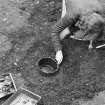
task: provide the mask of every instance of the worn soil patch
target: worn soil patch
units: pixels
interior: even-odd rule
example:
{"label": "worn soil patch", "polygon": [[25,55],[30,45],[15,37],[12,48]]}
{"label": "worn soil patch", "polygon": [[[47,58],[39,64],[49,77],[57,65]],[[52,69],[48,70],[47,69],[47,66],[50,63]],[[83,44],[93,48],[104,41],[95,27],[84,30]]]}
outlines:
{"label": "worn soil patch", "polygon": [[[13,3],[9,3],[12,4],[7,8],[6,13],[9,11],[11,13],[4,16],[7,16],[7,20],[3,18],[5,22],[9,21],[10,23],[11,24],[3,23],[3,28],[0,28],[1,33],[5,34],[9,39],[12,45],[12,48],[7,51],[0,59],[0,73],[11,72],[17,74],[17,73],[21,73],[22,74],[22,78],[26,81],[26,87],[30,90],[42,96],[45,105],[68,105],[72,104],[73,101],[79,99],[92,99],[95,94],[105,89],[105,48],[97,50],[95,49],[90,53],[89,54],[88,47],[89,42],[84,42],[71,39],[67,39],[67,38],[62,41],[64,57],[64,60],[60,67],[59,71],[56,75],[49,77],[44,76],[39,73],[37,65],[37,61],[43,56],[50,56],[54,57],[55,52],[54,51],[53,44],[52,44],[50,35],[51,33],[51,26],[60,18],[61,12],[61,0],[9,0]],[[18,8],[13,10],[14,6]],[[2,14],[3,13],[0,13],[0,19]],[[1,7],[3,4],[0,3]],[[7,1],[5,0],[4,0],[4,3]],[[13,21],[12,19],[11,17],[13,17]]]}

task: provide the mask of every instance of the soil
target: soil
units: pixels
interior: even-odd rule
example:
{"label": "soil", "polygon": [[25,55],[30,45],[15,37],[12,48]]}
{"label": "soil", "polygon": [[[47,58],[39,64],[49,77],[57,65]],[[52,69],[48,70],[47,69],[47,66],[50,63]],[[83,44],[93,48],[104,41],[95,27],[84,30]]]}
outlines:
{"label": "soil", "polygon": [[[50,56],[54,58],[55,54],[53,46],[50,35],[51,35],[51,29],[54,23],[60,18],[61,14],[61,0],[4,0],[0,0],[0,8],[3,8],[2,12],[0,16],[0,33],[5,36],[8,37],[8,40],[11,46],[5,50],[5,55],[0,56],[0,74],[10,72],[16,74],[21,74],[23,79],[24,79],[26,87],[33,92],[34,92],[42,97],[45,105],[71,105],[75,101],[73,100],[84,99],[92,99],[94,95],[100,92],[101,91],[105,90],[105,49],[104,47],[100,49],[93,49],[92,52],[89,52],[88,47],[89,42],[85,42],[79,41],[73,39],[67,38],[62,41],[63,51],[64,55],[64,59],[61,65],[60,64],[59,72],[54,75],[50,76],[47,76],[43,75],[39,72],[39,68],[37,67],[37,63],[40,58],[44,56]],[[95,45],[93,46],[95,46],[99,43],[95,43]],[[2,19],[4,19],[3,23]],[[1,102],[2,104],[2,99]]]}

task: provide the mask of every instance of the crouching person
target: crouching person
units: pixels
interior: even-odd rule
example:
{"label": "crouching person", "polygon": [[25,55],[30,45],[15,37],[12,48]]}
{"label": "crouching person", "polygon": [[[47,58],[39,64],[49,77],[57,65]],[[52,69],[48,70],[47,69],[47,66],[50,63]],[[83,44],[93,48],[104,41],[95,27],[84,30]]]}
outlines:
{"label": "crouching person", "polygon": [[[90,50],[94,47],[92,47],[92,43],[99,37],[103,30],[104,24],[104,19],[101,14],[103,13],[103,9],[101,4],[100,4],[98,0],[63,0],[62,3],[62,16],[60,20],[54,25],[52,29],[52,33],[51,35],[55,50],[56,54],[55,58],[59,65],[62,62],[63,58],[62,47],[60,41],[66,37],[70,32],[68,28],[69,26],[70,30],[74,27],[78,27],[78,30],[76,31],[82,31],[83,35],[80,37],[84,40],[89,40],[90,42],[89,46],[89,50]],[[75,32],[74,33],[75,35]]]}

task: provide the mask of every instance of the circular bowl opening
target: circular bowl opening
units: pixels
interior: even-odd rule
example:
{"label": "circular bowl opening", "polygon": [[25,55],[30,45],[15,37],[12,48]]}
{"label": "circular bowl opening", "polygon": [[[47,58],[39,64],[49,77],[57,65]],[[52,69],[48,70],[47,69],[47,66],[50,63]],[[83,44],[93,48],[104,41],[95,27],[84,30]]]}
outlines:
{"label": "circular bowl opening", "polygon": [[56,61],[54,59],[50,58],[43,58],[39,60],[38,65],[39,68],[42,73],[48,74],[52,74],[58,71],[58,65]]}

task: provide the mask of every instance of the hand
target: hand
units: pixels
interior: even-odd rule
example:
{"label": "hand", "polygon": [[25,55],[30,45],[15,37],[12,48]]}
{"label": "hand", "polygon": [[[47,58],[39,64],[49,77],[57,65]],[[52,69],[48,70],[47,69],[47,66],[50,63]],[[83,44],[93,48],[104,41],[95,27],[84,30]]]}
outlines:
{"label": "hand", "polygon": [[63,54],[61,50],[60,50],[56,52],[56,56],[55,59],[56,59],[58,64],[60,64],[62,62],[63,58]]}

